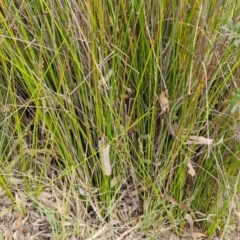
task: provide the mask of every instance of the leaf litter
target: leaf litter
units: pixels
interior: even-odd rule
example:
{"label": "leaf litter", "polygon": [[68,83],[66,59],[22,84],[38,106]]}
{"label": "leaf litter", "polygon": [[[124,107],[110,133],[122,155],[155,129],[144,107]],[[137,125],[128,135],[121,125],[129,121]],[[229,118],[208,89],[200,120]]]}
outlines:
{"label": "leaf litter", "polygon": [[[70,187],[67,191],[59,179],[59,184],[50,185],[42,188],[36,197],[36,185],[32,184],[32,189],[28,191],[24,190],[24,178],[19,174],[15,174],[11,179],[11,192],[14,193],[14,197],[17,204],[11,198],[7,196],[4,190],[0,191],[2,200],[0,204],[1,214],[0,229],[5,239],[10,239],[14,240],[23,239],[56,239],[55,236],[63,231],[67,232],[69,239],[77,239],[81,240],[90,239],[96,239],[100,240],[111,239],[114,235],[114,239],[126,239],[138,240],[150,239],[157,232],[155,227],[147,232],[142,231],[144,225],[142,204],[140,198],[141,192],[136,190],[135,186],[130,178],[125,180],[122,184],[118,193],[118,197],[111,209],[106,209],[111,218],[107,221],[103,221],[98,217],[97,208],[89,210],[85,201],[79,197],[79,194],[72,192]],[[174,235],[167,227],[159,226],[162,230],[158,232],[159,238],[165,240]],[[58,226],[58,234],[53,228],[54,221]],[[93,204],[98,204],[93,200]],[[34,176],[35,181],[38,177]]]}

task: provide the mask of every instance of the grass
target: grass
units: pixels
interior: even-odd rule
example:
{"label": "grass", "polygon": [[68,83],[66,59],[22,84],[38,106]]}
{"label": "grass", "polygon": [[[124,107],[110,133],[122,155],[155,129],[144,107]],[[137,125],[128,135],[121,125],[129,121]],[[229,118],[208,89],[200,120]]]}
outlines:
{"label": "grass", "polygon": [[239,67],[238,28],[240,4],[236,1],[191,1],[139,1],[77,1],[45,1],[7,1],[1,3],[0,64],[1,117],[0,132],[1,169],[0,178],[2,200],[0,214],[2,234],[5,238],[11,235],[55,239],[170,239],[171,234],[182,236],[188,235],[224,239],[238,232],[239,201],[239,113],[231,111],[228,101],[239,86]]}

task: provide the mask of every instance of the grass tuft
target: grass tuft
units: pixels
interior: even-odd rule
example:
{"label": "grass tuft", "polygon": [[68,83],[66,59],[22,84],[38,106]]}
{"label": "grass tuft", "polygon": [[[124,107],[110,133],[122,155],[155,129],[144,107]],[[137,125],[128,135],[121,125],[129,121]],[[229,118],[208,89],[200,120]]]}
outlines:
{"label": "grass tuft", "polygon": [[239,14],[240,4],[232,1],[190,1],[136,1],[80,1],[76,0],[48,1],[23,1],[1,2],[0,13],[1,30],[0,35],[0,149],[1,155],[0,184],[1,206],[0,221],[3,226],[1,235],[50,237],[54,239],[168,239],[176,234],[183,237],[187,235],[226,238],[238,231],[239,203],[239,113],[238,108],[239,94]]}

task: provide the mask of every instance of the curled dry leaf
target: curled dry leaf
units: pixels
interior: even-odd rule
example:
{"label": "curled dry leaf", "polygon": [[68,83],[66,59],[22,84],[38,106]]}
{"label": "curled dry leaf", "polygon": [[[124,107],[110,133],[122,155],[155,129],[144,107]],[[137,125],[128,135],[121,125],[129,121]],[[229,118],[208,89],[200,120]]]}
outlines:
{"label": "curled dry leaf", "polygon": [[201,239],[206,238],[208,237],[204,234],[200,232],[194,232],[192,233],[192,237],[199,239],[197,238]]}
{"label": "curled dry leaf", "polygon": [[185,218],[188,222],[190,227],[190,233],[192,236],[193,232],[193,227],[194,225],[192,217],[190,214],[186,214]]}
{"label": "curled dry leaf", "polygon": [[99,140],[98,144],[99,148],[100,158],[104,174],[107,176],[111,175],[112,169],[110,159],[109,153],[110,149],[110,145],[105,145],[105,136],[104,136]]}
{"label": "curled dry leaf", "polygon": [[12,225],[12,229],[15,230],[21,226],[22,226],[22,224],[23,214],[20,212],[17,213],[17,218],[15,220]]}
{"label": "curled dry leaf", "polygon": [[188,170],[188,174],[190,174],[193,178],[196,174],[195,169],[193,167],[190,161],[187,163]]}
{"label": "curled dry leaf", "polygon": [[161,112],[160,114],[164,113],[169,111],[169,102],[167,97],[167,93],[162,91],[159,97],[159,100],[161,108]]}
{"label": "curled dry leaf", "polygon": [[[223,135],[218,142],[214,141],[214,139],[206,138],[202,136],[200,136],[190,135],[188,140],[184,143],[186,145],[191,144],[198,145],[196,144],[203,145],[209,145],[207,146],[217,145],[223,143],[224,137],[223,139]],[[171,128],[172,128],[172,132],[171,133],[173,132],[175,135],[176,129],[175,131],[176,126],[172,125]],[[183,136],[185,136],[184,134]]]}
{"label": "curled dry leaf", "polygon": [[189,140],[184,143],[187,144],[195,144],[208,145],[212,145],[213,143],[213,139],[206,138],[201,136],[195,136],[191,135],[189,138]]}

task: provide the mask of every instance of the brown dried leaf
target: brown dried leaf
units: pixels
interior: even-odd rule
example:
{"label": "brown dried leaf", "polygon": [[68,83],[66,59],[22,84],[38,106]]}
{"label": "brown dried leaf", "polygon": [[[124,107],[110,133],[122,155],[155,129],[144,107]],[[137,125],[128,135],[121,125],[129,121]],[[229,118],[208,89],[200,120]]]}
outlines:
{"label": "brown dried leaf", "polygon": [[208,237],[204,234],[199,232],[193,232],[192,235],[192,237],[197,238],[206,238]]}
{"label": "brown dried leaf", "polygon": [[107,177],[108,176],[111,175],[112,169],[110,159],[109,153],[110,149],[110,145],[105,145],[105,136],[103,136],[99,141],[98,143],[101,163],[102,165],[103,171]]}
{"label": "brown dried leaf", "polygon": [[13,239],[10,232],[9,231],[6,235],[6,240],[12,240]]}
{"label": "brown dried leaf", "polygon": [[159,97],[159,100],[161,108],[161,112],[160,114],[164,113],[169,111],[169,102],[167,97],[167,93],[162,91]]}
{"label": "brown dried leaf", "polygon": [[23,214],[20,212],[18,212],[18,216],[17,217],[13,223],[12,228],[14,230],[19,228],[22,224]]}
{"label": "brown dried leaf", "polygon": [[189,140],[183,144],[195,144],[208,145],[212,145],[213,143],[213,139],[206,138],[201,136],[195,136],[191,135],[189,138]]}
{"label": "brown dried leaf", "polygon": [[193,178],[196,174],[195,169],[193,167],[191,163],[191,162],[190,160],[187,164],[188,170],[188,174],[190,174]]}
{"label": "brown dried leaf", "polygon": [[53,202],[50,196],[48,195],[50,194],[45,191],[42,191],[40,194],[39,198],[40,202],[44,204],[46,206],[52,208],[53,206]]}

